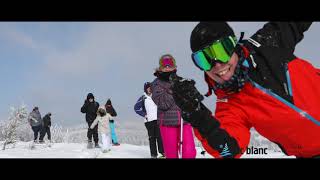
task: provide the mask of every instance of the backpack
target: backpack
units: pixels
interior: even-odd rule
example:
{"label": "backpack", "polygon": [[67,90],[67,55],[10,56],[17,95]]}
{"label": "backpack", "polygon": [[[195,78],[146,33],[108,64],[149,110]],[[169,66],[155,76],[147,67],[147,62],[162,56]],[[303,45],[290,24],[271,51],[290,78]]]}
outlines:
{"label": "backpack", "polygon": [[134,111],[139,115],[143,117],[145,117],[146,113],[145,104],[145,99],[146,99],[145,95],[142,95],[137,101],[135,105],[134,106]]}

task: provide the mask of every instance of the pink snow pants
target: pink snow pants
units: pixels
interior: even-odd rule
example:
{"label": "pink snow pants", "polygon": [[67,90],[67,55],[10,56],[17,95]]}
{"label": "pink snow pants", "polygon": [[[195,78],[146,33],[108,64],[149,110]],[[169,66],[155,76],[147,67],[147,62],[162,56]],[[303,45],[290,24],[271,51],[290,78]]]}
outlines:
{"label": "pink snow pants", "polygon": [[[177,127],[165,126],[160,125],[160,130],[163,143],[164,150],[166,158],[179,158],[178,153],[180,150],[179,144],[180,140],[180,126]],[[192,133],[192,129],[191,125],[187,124],[183,124],[183,139],[182,154],[182,158],[186,158],[188,159],[195,158],[196,156],[196,152],[194,138]]]}

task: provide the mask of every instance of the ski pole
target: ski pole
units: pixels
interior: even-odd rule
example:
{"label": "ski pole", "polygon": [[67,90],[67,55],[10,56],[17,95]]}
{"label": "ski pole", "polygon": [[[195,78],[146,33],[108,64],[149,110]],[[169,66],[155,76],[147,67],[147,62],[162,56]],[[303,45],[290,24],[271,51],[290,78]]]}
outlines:
{"label": "ski pole", "polygon": [[180,128],[180,159],[182,159],[182,157],[183,151],[182,153],[183,147],[183,120],[181,116],[180,118],[180,122],[181,120],[180,125],[181,123]]}

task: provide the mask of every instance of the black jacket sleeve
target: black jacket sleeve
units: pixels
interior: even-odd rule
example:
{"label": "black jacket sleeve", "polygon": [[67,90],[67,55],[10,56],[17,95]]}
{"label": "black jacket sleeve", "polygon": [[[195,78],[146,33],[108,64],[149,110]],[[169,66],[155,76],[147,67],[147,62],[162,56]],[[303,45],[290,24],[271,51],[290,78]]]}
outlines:
{"label": "black jacket sleeve", "polygon": [[48,120],[50,120],[48,122],[48,126],[52,127],[51,126],[51,118],[50,116]]}
{"label": "black jacket sleeve", "polygon": [[217,151],[218,151],[223,158],[233,158],[238,155],[241,151],[240,147],[236,139],[230,136],[230,135],[226,130],[222,129],[220,124],[218,120],[214,117],[213,117],[211,112],[206,106],[201,103],[200,108],[197,112],[188,113],[188,115],[183,114],[186,112],[181,112],[183,113],[182,115],[184,119],[189,119],[187,120],[191,121],[191,125],[198,130],[202,137],[205,138],[210,146]]}
{"label": "black jacket sleeve", "polygon": [[284,48],[288,50],[293,53],[296,46],[303,38],[304,36],[304,32],[308,30],[312,23],[313,22],[270,22],[266,24],[265,24],[263,28],[257,31],[251,38],[256,41],[260,43],[263,46],[268,46]]}
{"label": "black jacket sleeve", "polygon": [[87,113],[88,104],[87,99],[81,108],[81,112],[83,113]]}
{"label": "black jacket sleeve", "polygon": [[100,105],[97,101],[96,103],[95,114],[98,110]]}

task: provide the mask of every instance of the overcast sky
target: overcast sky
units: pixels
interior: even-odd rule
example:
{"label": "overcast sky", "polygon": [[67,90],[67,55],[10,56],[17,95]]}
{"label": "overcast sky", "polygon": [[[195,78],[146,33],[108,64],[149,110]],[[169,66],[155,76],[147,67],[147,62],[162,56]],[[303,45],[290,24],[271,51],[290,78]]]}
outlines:
{"label": "overcast sky", "polygon": [[[0,119],[7,119],[10,106],[19,106],[23,101],[30,111],[33,106],[39,106],[42,115],[48,112],[52,112],[54,121],[66,126],[71,126],[85,122],[84,115],[80,113],[80,109],[86,97],[87,93],[92,92],[100,104],[105,104],[107,98],[111,98],[114,106],[119,114],[117,120],[124,122],[132,122],[143,123],[133,110],[133,106],[138,98],[143,92],[143,85],[145,81],[150,81],[154,80],[153,72],[158,64],[158,58],[165,53],[171,53],[176,59],[178,67],[178,74],[196,80],[198,89],[203,93],[207,92],[207,87],[203,80],[203,73],[194,67],[190,57],[190,34],[197,22],[0,22],[0,57],[1,61],[0,74],[1,88],[0,101]],[[320,23],[315,22],[305,34],[305,39],[297,46],[295,55],[311,61],[315,66],[320,67],[319,59]],[[263,26],[264,22],[230,22],[238,37],[243,30],[247,38]],[[204,101],[214,111],[214,96]]]}

